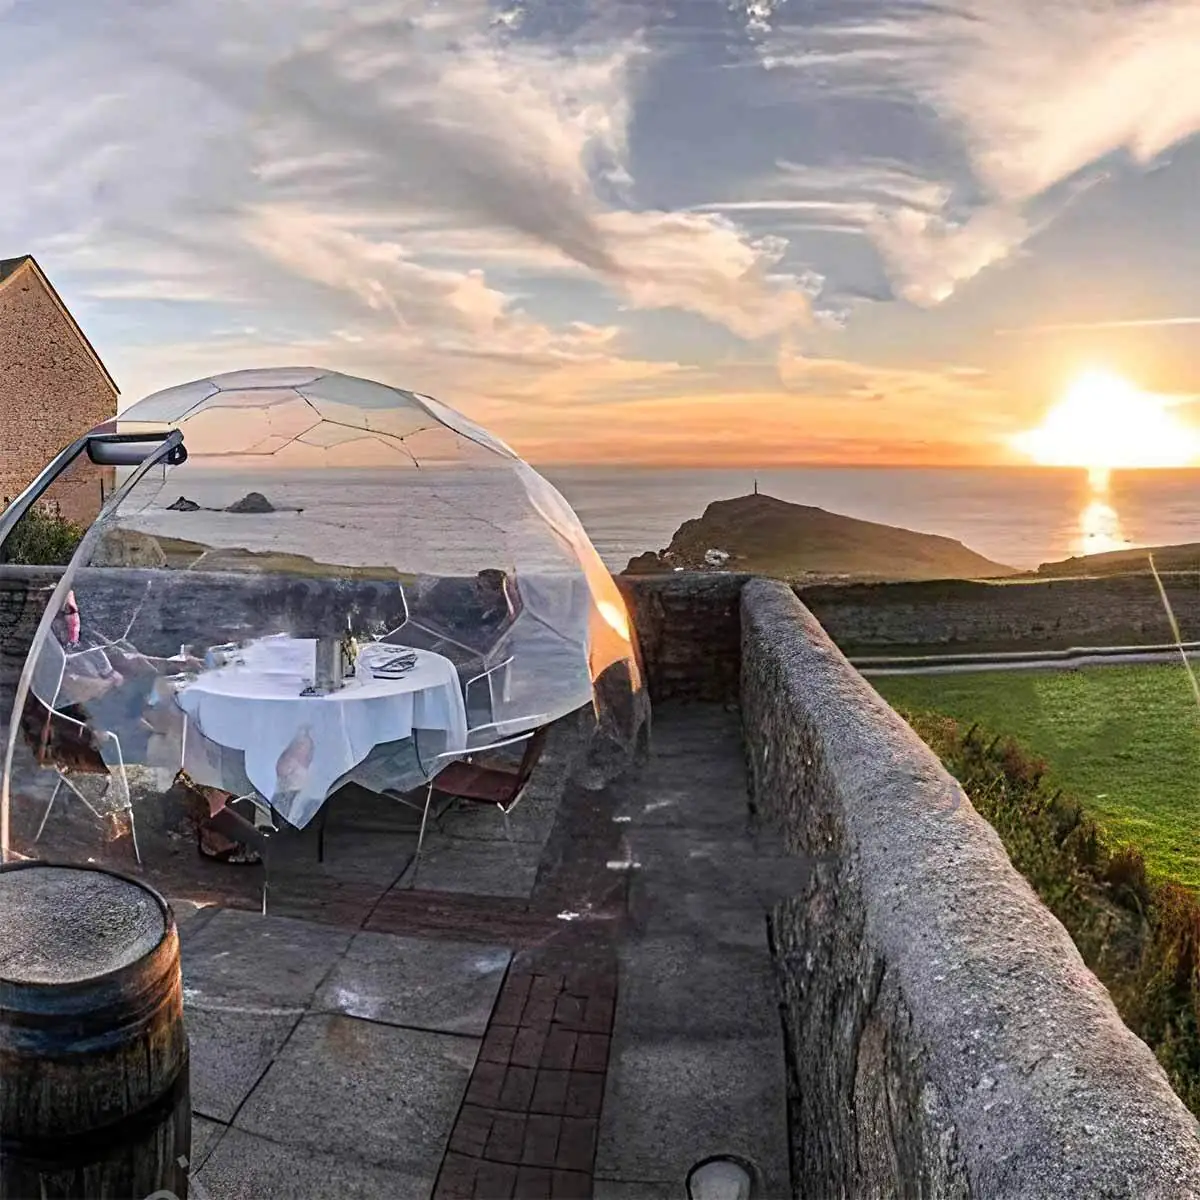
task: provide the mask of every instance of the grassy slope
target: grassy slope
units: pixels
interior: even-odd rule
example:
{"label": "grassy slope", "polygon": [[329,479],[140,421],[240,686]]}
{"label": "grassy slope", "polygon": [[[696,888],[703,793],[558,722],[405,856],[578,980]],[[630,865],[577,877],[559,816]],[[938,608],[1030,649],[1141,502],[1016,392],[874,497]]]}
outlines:
{"label": "grassy slope", "polygon": [[1200,717],[1182,666],[1143,665],[1063,671],[1021,671],[875,678],[871,682],[892,705],[912,712],[931,711],[947,714],[969,724],[977,722],[993,734],[1009,735],[1046,760],[1055,784],[1078,797],[1113,842],[1129,841],[1142,851],[1150,872],[1200,891]]}

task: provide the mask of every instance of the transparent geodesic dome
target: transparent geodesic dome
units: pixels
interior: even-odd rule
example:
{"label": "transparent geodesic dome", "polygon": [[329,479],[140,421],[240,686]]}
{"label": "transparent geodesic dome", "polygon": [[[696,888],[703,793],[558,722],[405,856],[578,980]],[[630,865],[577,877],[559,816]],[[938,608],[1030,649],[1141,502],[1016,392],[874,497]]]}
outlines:
{"label": "transparent geodesic dome", "polygon": [[[158,392],[127,409],[109,428],[120,434],[180,430],[188,456],[177,466],[162,458],[128,470],[63,573],[35,639],[10,734],[56,764],[73,753],[108,778],[92,797],[78,780],[65,785],[120,837],[131,814],[185,777],[213,801],[246,797],[294,829],[307,827],[329,796],[351,782],[373,792],[401,793],[422,784],[457,756],[519,738],[597,701],[600,680],[617,675],[636,702],[643,682],[625,603],[574,513],[555,489],[501,441],[431,397],[317,368],[284,368],[225,374]],[[337,642],[349,665],[344,687],[321,691],[321,648]]]}

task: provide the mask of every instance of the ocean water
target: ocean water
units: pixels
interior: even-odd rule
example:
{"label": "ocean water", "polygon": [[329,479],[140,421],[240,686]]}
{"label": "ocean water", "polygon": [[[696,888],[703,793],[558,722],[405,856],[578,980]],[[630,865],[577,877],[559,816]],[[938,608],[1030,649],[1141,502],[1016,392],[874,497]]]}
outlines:
{"label": "ocean water", "polygon": [[[762,471],[546,466],[538,468],[574,507],[606,565],[618,572],[636,554],[665,547],[680,524],[701,514],[709,503],[759,490],[765,494],[863,519],[954,538],[993,561],[1022,569],[1074,555],[1147,545],[1200,541],[1200,470],[1117,472],[1104,479],[1080,470],[811,467]],[[501,487],[468,471],[462,478],[429,471],[395,476],[389,471],[326,470],[213,473],[188,463],[161,478],[155,473],[138,488],[125,510],[130,524],[181,538],[199,537],[213,544],[311,554],[322,561],[355,564],[412,561],[411,569],[472,572],[494,557],[501,540],[515,536],[529,550],[543,549],[555,559],[562,549],[531,514],[521,484],[509,475]],[[206,506],[223,507],[254,489],[266,492],[275,505],[303,507],[302,518],[162,512],[181,493]]]}
{"label": "ocean water", "polygon": [[680,470],[544,466],[539,469],[574,506],[606,564],[621,570],[635,553],[664,548],[682,521],[699,516],[710,501],[751,493],[756,477],[760,491],[787,501],[815,506],[854,517],[954,538],[991,560],[1024,569],[1073,555],[1140,546],[1200,541],[1200,470],[1113,472],[1106,481],[1080,470],[820,467],[767,470]]}

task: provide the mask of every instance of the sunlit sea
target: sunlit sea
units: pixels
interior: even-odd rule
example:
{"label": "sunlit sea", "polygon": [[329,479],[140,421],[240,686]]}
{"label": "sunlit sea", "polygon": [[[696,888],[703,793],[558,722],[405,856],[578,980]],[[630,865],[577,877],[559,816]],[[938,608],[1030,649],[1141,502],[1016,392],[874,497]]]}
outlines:
{"label": "sunlit sea", "polygon": [[[760,471],[592,467],[542,465],[539,469],[574,507],[606,565],[619,572],[635,554],[665,548],[682,522],[700,516],[710,502],[748,494],[757,484],[761,493],[858,518],[954,538],[993,561],[1024,570],[1074,555],[1149,545],[1200,542],[1200,470],[1116,472],[1104,479],[1081,470],[812,467]],[[158,510],[151,520],[154,531],[183,538],[196,537],[215,545],[248,545],[246,534],[261,535],[255,546],[311,555],[328,562],[374,563],[385,547],[404,546],[406,564],[422,548],[431,559],[410,569],[444,570],[457,552],[464,570],[474,570],[502,526],[512,526],[527,510],[521,488],[478,488],[472,475],[453,485],[422,475],[439,507],[417,492],[406,503],[425,520],[420,537],[406,535],[406,507],[396,502],[393,482],[387,473],[338,470],[216,475],[187,463],[167,480],[150,477],[137,493]],[[275,544],[292,526],[278,518],[160,511],[180,494],[219,509],[255,489],[265,490],[276,507],[295,505],[307,513],[292,532],[301,544]],[[430,517],[444,516],[445,532],[427,545]]]}
{"label": "sunlit sea", "polygon": [[633,554],[665,547],[682,521],[700,515],[710,501],[749,493],[757,480],[760,491],[788,501],[816,506],[854,517],[951,537],[994,561],[1025,569],[1069,556],[1139,546],[1200,541],[1200,470],[1115,472],[1106,480],[1078,470],[813,467],[772,470],[679,470],[544,466],[540,469],[574,506],[602,557],[612,569],[622,569]]}

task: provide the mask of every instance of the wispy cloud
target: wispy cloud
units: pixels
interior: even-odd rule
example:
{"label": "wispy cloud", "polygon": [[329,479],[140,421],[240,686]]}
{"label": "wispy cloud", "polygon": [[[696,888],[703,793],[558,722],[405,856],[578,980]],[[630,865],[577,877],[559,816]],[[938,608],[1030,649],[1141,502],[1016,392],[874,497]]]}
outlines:
{"label": "wispy cloud", "polygon": [[1031,326],[996,329],[996,336],[1007,337],[1033,337],[1071,332],[1182,327],[1200,325],[1200,316],[1169,316],[1165,317],[1054,323]]}
{"label": "wispy cloud", "polygon": [[[785,241],[749,235],[724,215],[635,209],[628,205],[628,134],[639,69],[650,54],[638,33],[603,33],[577,44],[525,34],[515,9],[501,21],[487,0],[383,0],[366,8],[343,0],[213,0],[173,0],[169,15],[131,0],[115,0],[97,21],[76,31],[63,14],[56,57],[4,72],[0,93],[0,162],[8,180],[0,215],[36,251],[46,238],[49,266],[69,273],[80,294],[111,304],[174,300],[243,310],[278,340],[285,328],[348,327],[368,342],[382,339],[398,369],[406,370],[414,348],[442,353],[449,390],[457,392],[466,358],[524,362],[546,372],[546,386],[562,387],[553,364],[572,362],[593,385],[659,373],[644,359],[624,364],[620,337],[589,342],[578,324],[531,317],[512,282],[517,274],[559,276],[631,310],[670,309],[694,313],[748,339],[768,337],[808,321],[811,301],[800,279],[782,267]],[[39,132],[34,145],[23,134],[32,119]]]}
{"label": "wispy cloud", "polygon": [[[934,309],[977,275],[1038,246],[1032,240],[1118,153],[1145,165],[1200,124],[1200,101],[1190,68],[1199,0],[692,0],[674,6],[638,0],[241,0],[0,0],[6,67],[0,75],[0,254],[37,252],[129,395],[222,368],[303,359],[421,387],[538,446],[576,436],[582,451],[659,427],[658,448],[685,432],[690,456],[766,439],[803,459],[806,436],[829,452],[871,429],[917,451],[926,433],[960,427],[985,442],[1002,425],[1006,402],[987,380],[939,366],[896,368],[894,299]],[[937,358],[932,318],[911,353]],[[859,365],[837,356],[839,344],[865,356]],[[1090,325],[1093,329],[1142,328],[1132,321]]]}
{"label": "wispy cloud", "polygon": [[834,18],[802,20],[778,27],[765,52],[767,65],[788,72],[800,89],[875,101],[909,101],[934,117],[945,139],[965,156],[978,197],[958,204],[932,215],[896,196],[882,222],[865,225],[905,298],[926,305],[950,296],[956,284],[1009,255],[1055,212],[1054,192],[1118,150],[1143,167],[1200,129],[1200,88],[1196,84],[1194,48],[1200,41],[1200,5],[1194,0],[966,0],[889,0],[877,4],[849,3]]}

